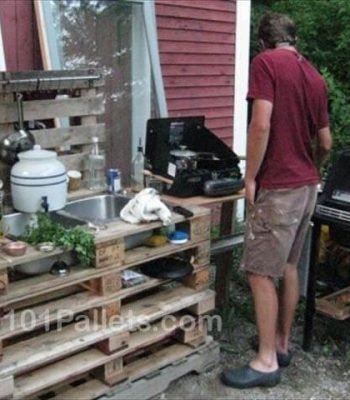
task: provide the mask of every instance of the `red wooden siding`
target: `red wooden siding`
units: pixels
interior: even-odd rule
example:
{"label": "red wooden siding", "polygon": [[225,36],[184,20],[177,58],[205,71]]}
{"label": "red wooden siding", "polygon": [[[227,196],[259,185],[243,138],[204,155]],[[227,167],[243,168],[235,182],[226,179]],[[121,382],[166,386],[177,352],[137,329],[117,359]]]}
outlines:
{"label": "red wooden siding", "polygon": [[156,0],[156,11],[161,64],[168,106],[169,116],[181,116],[202,115],[206,116],[206,126],[210,129],[229,145],[232,146],[233,132],[234,78],[234,54],[236,7],[236,0]]}
{"label": "red wooden siding", "polygon": [[6,64],[7,71],[20,71],[42,69],[38,35],[36,27],[34,9],[32,1],[28,0],[0,0],[0,18]]}

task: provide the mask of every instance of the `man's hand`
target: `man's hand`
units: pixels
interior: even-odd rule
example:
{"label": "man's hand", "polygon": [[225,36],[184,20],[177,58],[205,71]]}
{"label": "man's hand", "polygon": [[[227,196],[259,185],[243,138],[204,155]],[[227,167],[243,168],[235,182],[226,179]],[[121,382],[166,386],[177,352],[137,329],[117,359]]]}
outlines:
{"label": "man's hand", "polygon": [[250,205],[254,205],[255,200],[256,188],[256,181],[252,179],[245,179],[245,196],[246,200]]}

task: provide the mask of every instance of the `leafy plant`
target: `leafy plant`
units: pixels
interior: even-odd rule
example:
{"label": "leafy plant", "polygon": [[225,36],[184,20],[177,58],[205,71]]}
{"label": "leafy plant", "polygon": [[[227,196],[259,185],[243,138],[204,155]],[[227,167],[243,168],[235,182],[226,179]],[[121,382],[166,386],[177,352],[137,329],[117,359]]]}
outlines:
{"label": "leafy plant", "polygon": [[24,234],[21,239],[32,245],[36,245],[42,242],[53,242],[56,246],[60,246],[67,250],[74,250],[81,264],[87,266],[91,264],[94,257],[95,244],[94,243],[94,238],[92,234],[79,227],[68,229],[65,228],[60,224],[50,219],[48,215],[42,212],[36,213],[37,219],[37,224],[34,226],[27,226]]}

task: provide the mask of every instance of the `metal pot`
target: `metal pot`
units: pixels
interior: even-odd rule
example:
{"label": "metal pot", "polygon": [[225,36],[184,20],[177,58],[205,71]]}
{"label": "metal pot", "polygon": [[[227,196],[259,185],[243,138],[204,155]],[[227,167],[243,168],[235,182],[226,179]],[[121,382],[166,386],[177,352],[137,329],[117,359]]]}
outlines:
{"label": "metal pot", "polygon": [[1,140],[0,145],[0,159],[7,163],[11,165],[15,163],[18,159],[18,153],[32,149],[35,143],[34,136],[30,132],[26,131],[24,127],[23,108],[23,96],[21,93],[17,93],[16,96],[17,106],[18,122],[18,126],[16,129],[16,131],[10,134]]}
{"label": "metal pot", "polygon": [[182,149],[178,150],[173,150],[169,152],[172,157],[176,166],[176,170],[179,171],[189,170],[193,170],[197,168],[197,153],[190,150],[185,149]]}

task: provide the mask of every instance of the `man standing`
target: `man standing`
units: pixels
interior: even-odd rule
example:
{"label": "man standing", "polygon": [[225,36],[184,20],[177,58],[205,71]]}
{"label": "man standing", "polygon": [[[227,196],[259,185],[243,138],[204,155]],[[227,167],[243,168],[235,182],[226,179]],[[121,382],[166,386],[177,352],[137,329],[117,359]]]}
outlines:
{"label": "man standing", "polygon": [[[221,378],[226,385],[239,388],[259,386],[273,386],[279,383],[281,378],[280,367],[287,367],[292,359],[288,347],[290,332],[299,296],[299,289],[297,265],[316,200],[319,177],[318,169],[324,157],[331,149],[332,141],[329,127],[327,91],[324,80],[317,71],[295,48],[296,30],[294,22],[285,15],[271,13],[265,15],[261,20],[258,33],[263,50],[252,62],[248,98],[252,103],[252,118],[249,126],[247,152],[247,165],[245,179],[245,194],[249,209],[246,228],[245,249],[242,264],[247,273],[254,300],[259,341],[258,353],[248,366],[224,371]],[[281,277],[280,293],[276,290],[275,281]]]}

